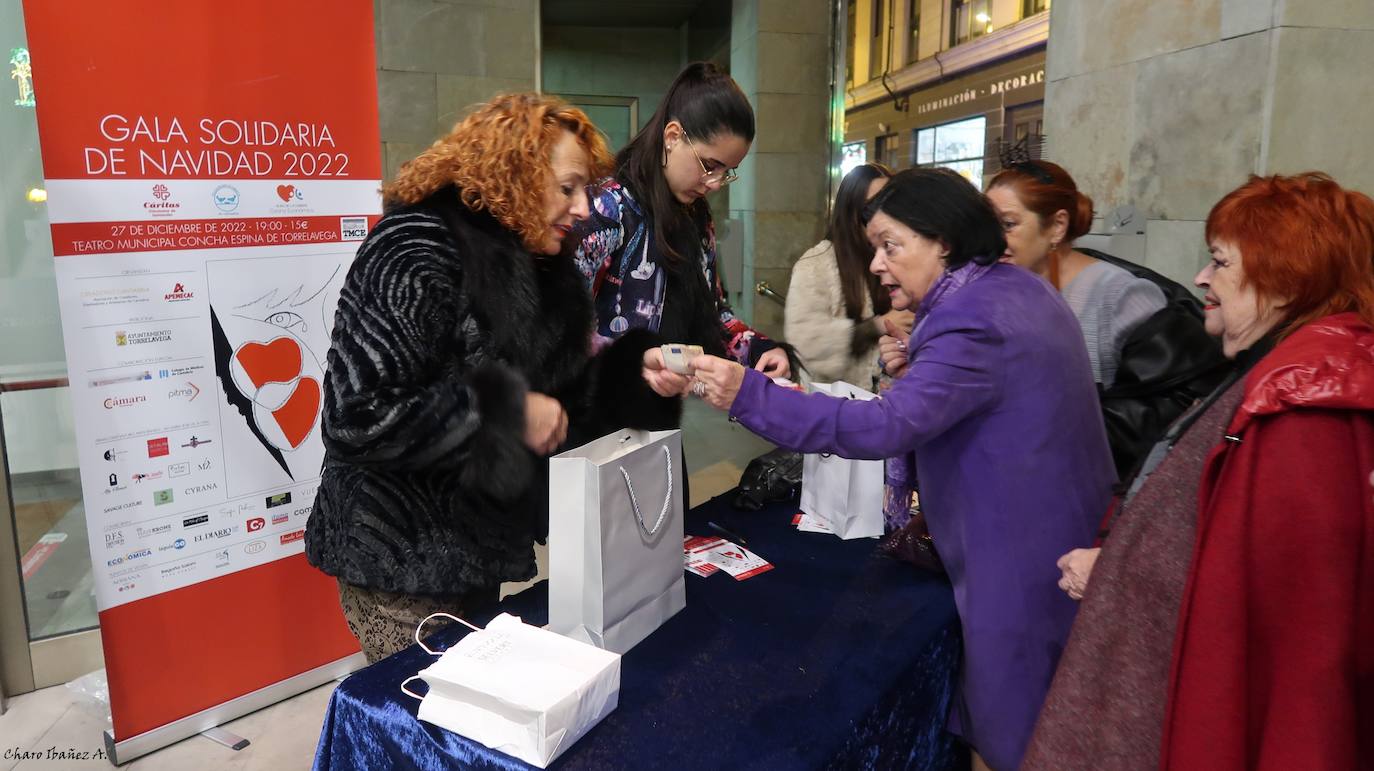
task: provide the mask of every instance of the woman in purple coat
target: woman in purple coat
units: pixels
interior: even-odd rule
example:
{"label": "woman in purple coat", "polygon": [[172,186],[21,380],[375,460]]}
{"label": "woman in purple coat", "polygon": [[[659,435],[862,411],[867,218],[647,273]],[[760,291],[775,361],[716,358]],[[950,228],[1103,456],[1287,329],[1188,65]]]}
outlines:
{"label": "woman in purple coat", "polygon": [[1056,561],[1066,550],[1091,543],[1115,479],[1087,353],[1074,315],[1052,286],[1029,272],[998,262],[1006,247],[997,216],[975,188],[952,171],[913,168],[897,174],[866,208],[866,236],[876,251],[871,266],[898,309],[913,308],[917,314],[906,368],[880,399],[864,402],[796,392],[774,385],[768,376],[714,356],[696,358],[693,391],[752,431],[782,447],[866,460],[914,455],[929,529],[952,582],[964,636],[964,667],[948,727],[973,747],[976,768],[1015,769],[1019,764],[1073,621],[1075,606],[1058,588]]}

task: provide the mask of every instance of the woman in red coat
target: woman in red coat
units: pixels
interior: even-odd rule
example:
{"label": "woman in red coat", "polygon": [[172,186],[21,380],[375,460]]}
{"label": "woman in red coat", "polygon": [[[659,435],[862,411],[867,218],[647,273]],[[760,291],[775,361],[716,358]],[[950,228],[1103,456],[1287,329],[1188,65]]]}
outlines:
{"label": "woman in red coat", "polygon": [[1206,226],[1212,259],[1194,281],[1206,291],[1206,323],[1239,373],[1172,426],[1135,481],[1090,576],[1068,567],[1061,585],[1084,600],[1022,767],[1039,769],[1374,769],[1374,325],[1374,201],[1317,173],[1291,177],[1253,178],[1213,207]]}

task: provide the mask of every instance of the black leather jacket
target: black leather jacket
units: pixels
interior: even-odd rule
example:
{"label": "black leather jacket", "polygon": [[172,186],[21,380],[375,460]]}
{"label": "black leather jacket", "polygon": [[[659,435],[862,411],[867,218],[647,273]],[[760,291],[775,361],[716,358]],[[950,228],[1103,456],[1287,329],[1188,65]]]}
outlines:
{"label": "black leather jacket", "polygon": [[1168,428],[1194,401],[1208,395],[1228,374],[1234,365],[1223,357],[1219,342],[1205,332],[1201,302],[1183,286],[1150,269],[1092,249],[1077,250],[1157,284],[1166,297],[1167,305],[1130,331],[1121,352],[1115,383],[1099,393],[1110,446],[1121,484],[1127,484],[1141,461]]}

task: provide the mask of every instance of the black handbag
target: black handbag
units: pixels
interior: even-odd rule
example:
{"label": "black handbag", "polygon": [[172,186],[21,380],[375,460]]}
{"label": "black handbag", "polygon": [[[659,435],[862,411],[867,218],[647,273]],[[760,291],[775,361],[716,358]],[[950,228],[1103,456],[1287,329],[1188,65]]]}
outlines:
{"label": "black handbag", "polygon": [[742,475],[739,484],[739,492],[733,503],[736,508],[755,512],[767,504],[799,498],[802,479],[802,454],[779,448],[766,453],[750,461]]}

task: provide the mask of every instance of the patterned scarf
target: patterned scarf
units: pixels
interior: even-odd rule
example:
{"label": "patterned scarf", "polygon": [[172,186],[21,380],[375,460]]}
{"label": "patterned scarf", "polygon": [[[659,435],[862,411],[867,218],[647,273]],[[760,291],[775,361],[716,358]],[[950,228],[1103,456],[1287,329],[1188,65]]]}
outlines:
{"label": "patterned scarf", "polygon": [[[914,450],[885,460],[885,486],[883,507],[886,533],[901,529],[911,518],[914,510],[918,507],[916,463]],[[926,293],[917,308],[911,338],[915,339],[921,326],[933,310],[965,286],[984,275],[991,269],[992,265],[980,265],[970,261],[960,268],[945,271]],[[912,351],[909,345],[907,353],[910,361]]]}

